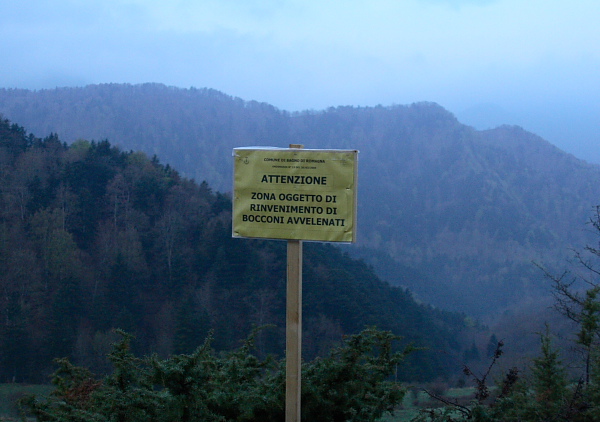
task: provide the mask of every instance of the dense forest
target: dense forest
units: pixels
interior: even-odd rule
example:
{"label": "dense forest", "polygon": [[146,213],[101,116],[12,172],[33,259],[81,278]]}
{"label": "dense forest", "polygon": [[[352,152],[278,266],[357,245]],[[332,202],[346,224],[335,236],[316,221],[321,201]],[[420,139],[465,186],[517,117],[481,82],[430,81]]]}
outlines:
{"label": "dense forest", "polygon": [[[282,355],[285,326],[285,242],[231,238],[231,202],[227,195],[213,191],[206,182],[197,183],[142,152],[124,151],[105,141],[79,140],[68,146],[54,133],[41,140],[5,118],[0,122],[0,382],[45,382],[52,369],[52,358],[66,357],[100,374],[108,370],[105,355],[116,340],[115,327],[134,335],[132,346],[135,353],[167,356],[173,353],[189,353],[201,344],[209,332],[213,332],[213,346],[218,350],[236,349],[256,326],[270,326],[256,334],[257,353]],[[474,328],[463,314],[442,311],[415,301],[409,292],[380,280],[369,266],[329,244],[309,243],[304,248],[304,358],[309,360],[328,352],[343,336],[373,326],[396,333],[423,350],[413,353],[398,375],[403,379],[424,380],[446,375],[470,346]]]}
{"label": "dense forest", "polygon": [[303,144],[307,148],[347,148],[359,150],[358,243],[346,251],[367,260],[386,281],[409,288],[419,299],[437,306],[487,318],[537,303],[550,296],[542,275],[531,261],[559,269],[572,248],[578,249],[590,241],[585,225],[600,196],[600,168],[569,155],[522,128],[506,126],[480,132],[462,124],[448,111],[434,103],[369,107],[340,107],[292,113],[261,103],[239,99],[211,89],[182,89],[156,84],[133,85],[111,84],[37,91],[0,89],[0,114],[38,134],[57,133],[68,145],[80,139],[97,140],[108,139],[125,151],[142,151],[177,169],[186,178],[207,182],[215,191],[231,191],[231,150],[235,147],[255,145],[286,147],[291,143]]}

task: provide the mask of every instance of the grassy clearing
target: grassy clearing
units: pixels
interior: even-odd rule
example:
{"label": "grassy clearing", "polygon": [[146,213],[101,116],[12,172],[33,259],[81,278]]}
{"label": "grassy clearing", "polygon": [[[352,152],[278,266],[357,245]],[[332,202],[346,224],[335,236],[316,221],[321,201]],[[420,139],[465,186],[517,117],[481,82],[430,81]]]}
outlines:
{"label": "grassy clearing", "polygon": [[[420,389],[409,389],[404,399],[401,407],[395,411],[393,415],[387,415],[380,420],[380,422],[408,422],[418,415],[419,411],[423,409],[428,409],[442,407],[442,403],[433,399]],[[440,395],[452,401],[457,400],[462,404],[467,404],[474,396],[475,388],[453,388],[445,391]]]}
{"label": "grassy clearing", "polygon": [[0,421],[6,421],[11,420],[10,418],[19,416],[17,405],[16,407],[16,401],[20,398],[26,395],[33,394],[40,396],[44,396],[48,394],[53,390],[53,386],[47,385],[29,385],[8,383],[10,384],[0,384]]}

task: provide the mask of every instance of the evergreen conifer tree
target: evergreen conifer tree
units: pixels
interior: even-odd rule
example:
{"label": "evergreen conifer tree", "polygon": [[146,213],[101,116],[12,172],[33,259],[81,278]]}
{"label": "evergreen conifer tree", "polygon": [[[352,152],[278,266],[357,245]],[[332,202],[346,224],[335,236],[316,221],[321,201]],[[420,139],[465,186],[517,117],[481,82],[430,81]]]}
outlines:
{"label": "evergreen conifer tree", "polygon": [[567,387],[567,381],[564,366],[559,358],[557,350],[553,348],[548,326],[545,331],[547,332],[540,334],[541,346],[541,355],[533,360],[532,373],[533,377],[532,384],[534,395],[530,405],[528,420],[538,420],[542,421],[559,420],[560,415],[564,413],[566,409]]}

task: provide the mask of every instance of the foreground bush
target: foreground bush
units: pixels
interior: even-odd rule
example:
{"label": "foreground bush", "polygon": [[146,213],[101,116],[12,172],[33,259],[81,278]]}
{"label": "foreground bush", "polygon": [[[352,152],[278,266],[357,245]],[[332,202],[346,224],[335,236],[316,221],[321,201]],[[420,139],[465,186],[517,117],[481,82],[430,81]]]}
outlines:
{"label": "foreground bush", "polygon": [[[75,366],[65,359],[57,360],[59,367],[51,379],[56,388],[48,398],[42,399],[31,396],[21,401],[24,410],[39,421],[107,422],[196,421],[283,421],[285,416],[285,363],[271,358],[259,359],[253,352],[254,332],[239,349],[218,356],[211,347],[210,338],[192,354],[161,359],[156,356],[138,358],[130,352],[131,337],[120,331],[122,338],[114,347],[108,357],[115,370],[104,379],[98,379],[87,369]],[[374,421],[400,403],[406,392],[405,388],[388,379],[409,351],[394,352],[394,343],[400,339],[389,332],[367,329],[361,333],[345,338],[342,344],[325,357],[303,365],[302,409],[303,420],[336,421]]]}
{"label": "foreground bush", "polygon": [[584,375],[577,381],[569,382],[565,365],[561,360],[557,351],[552,345],[549,329],[540,335],[541,350],[539,356],[531,360],[530,375],[523,378],[517,368],[510,369],[492,394],[486,383],[490,370],[502,353],[502,342],[499,342],[494,358],[486,374],[481,377],[474,374],[469,368],[465,366],[465,374],[471,376],[475,384],[475,399],[467,406],[431,392],[426,391],[431,397],[446,405],[439,409],[424,409],[411,422],[536,422],[596,422],[600,420],[600,355],[595,351],[590,366],[592,372],[589,383]]}

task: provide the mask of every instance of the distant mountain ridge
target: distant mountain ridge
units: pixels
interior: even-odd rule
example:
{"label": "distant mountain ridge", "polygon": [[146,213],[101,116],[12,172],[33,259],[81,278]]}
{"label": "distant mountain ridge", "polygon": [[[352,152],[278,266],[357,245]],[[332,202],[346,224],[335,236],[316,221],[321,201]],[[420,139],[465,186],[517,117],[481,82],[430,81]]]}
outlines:
{"label": "distant mountain ridge", "polygon": [[590,242],[584,226],[600,197],[600,167],[581,161],[517,126],[503,126],[481,132],[460,123],[451,113],[433,102],[385,107],[339,107],[291,114],[267,104],[241,100],[210,89],[180,89],[157,84],[131,85],[112,84],[38,91],[0,89],[0,113],[39,136],[54,132],[64,141],[104,139],[127,150],[141,150],[158,157],[188,177],[207,182],[219,191],[231,191],[231,151],[233,147],[255,145],[285,147],[294,142],[309,148],[354,148],[359,150],[359,209],[358,244],[347,251],[360,254],[391,282],[406,285],[423,300],[447,308],[484,316],[544,294],[544,280],[532,261],[560,269],[571,247],[578,248]]}

